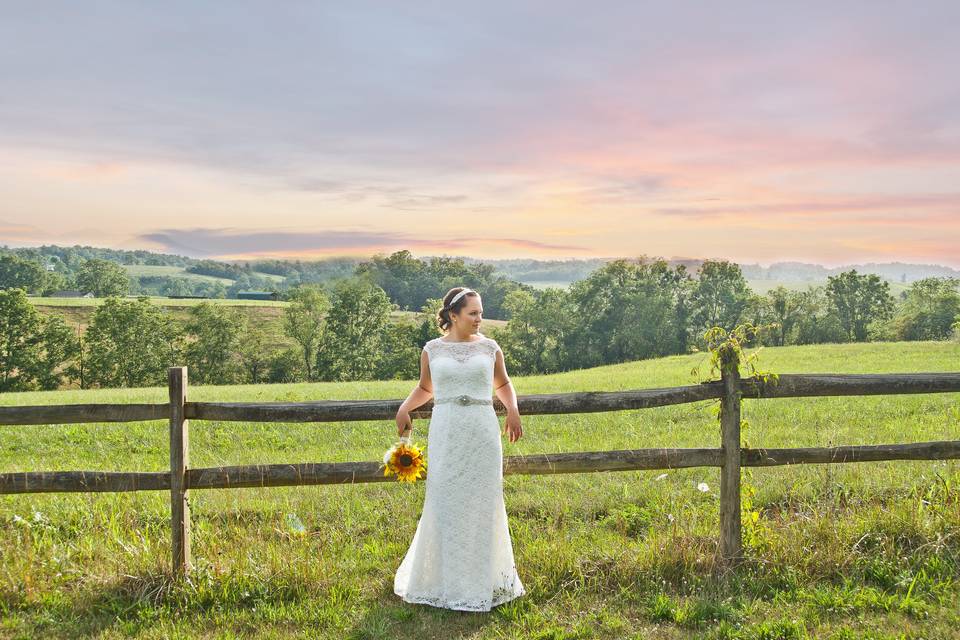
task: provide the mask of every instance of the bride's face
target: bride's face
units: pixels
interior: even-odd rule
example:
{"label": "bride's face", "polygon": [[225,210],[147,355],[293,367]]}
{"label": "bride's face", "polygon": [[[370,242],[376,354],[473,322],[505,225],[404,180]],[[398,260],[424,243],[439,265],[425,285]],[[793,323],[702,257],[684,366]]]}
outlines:
{"label": "bride's face", "polygon": [[479,296],[475,296],[467,295],[467,301],[458,313],[451,313],[451,318],[454,322],[454,326],[457,327],[462,331],[467,331],[474,333],[478,331],[482,320],[482,316],[483,312],[482,303]]}

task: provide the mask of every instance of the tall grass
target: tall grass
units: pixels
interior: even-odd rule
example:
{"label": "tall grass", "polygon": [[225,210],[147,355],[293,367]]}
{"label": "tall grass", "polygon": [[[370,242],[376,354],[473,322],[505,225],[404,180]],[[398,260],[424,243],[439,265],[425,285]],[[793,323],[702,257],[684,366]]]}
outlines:
{"label": "tall grass", "polygon": [[[53,494],[0,497],[0,637],[324,637],[377,638],[415,635],[425,638],[486,637],[530,638],[642,637],[781,638],[949,637],[957,630],[960,560],[960,461],[893,461],[886,462],[758,468],[751,479],[761,514],[747,546],[748,560],[738,572],[722,572],[713,559],[719,528],[719,468],[504,477],[505,493],[518,569],[529,594],[486,614],[468,614],[403,603],[392,592],[392,576],[413,536],[423,499],[424,483],[192,491],[195,573],[188,583],[169,581],[169,495],[160,491],[120,494]],[[960,439],[960,393],[744,401],[749,446],[818,446]],[[397,435],[392,421],[321,424],[268,424],[191,421],[191,465],[326,461],[376,460]],[[719,447],[719,426],[711,402],[624,412],[523,417],[524,437],[515,444],[503,439],[505,455],[650,447]],[[165,422],[0,427],[1,471],[70,469],[165,470],[170,462]],[[960,343],[874,343],[763,349],[762,365],[778,373],[960,371]],[[513,380],[519,394],[660,387],[691,383],[690,370],[708,356],[689,355]],[[404,398],[414,381],[190,387],[190,401],[227,401]],[[90,402],[166,402],[166,388],[3,394],[2,405]],[[414,439],[429,446],[428,420],[416,420]],[[303,521],[305,535],[289,523]]]}

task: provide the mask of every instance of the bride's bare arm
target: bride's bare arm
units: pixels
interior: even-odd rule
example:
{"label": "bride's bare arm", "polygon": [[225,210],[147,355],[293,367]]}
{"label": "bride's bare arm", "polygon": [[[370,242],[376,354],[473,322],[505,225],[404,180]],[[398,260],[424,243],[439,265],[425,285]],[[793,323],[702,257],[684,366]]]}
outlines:
{"label": "bride's bare arm", "polygon": [[404,431],[412,430],[412,421],[409,415],[410,411],[419,407],[433,396],[433,390],[429,367],[429,356],[424,350],[421,354],[420,367],[420,379],[417,386],[412,390],[408,396],[400,406],[396,415],[396,420],[398,428],[398,434],[402,435]]}
{"label": "bride's bare arm", "polygon": [[502,351],[498,350],[496,354],[494,369],[494,392],[507,410],[507,414],[503,432],[508,433],[510,442],[514,442],[522,436],[522,429],[516,393],[511,382],[506,370]]}

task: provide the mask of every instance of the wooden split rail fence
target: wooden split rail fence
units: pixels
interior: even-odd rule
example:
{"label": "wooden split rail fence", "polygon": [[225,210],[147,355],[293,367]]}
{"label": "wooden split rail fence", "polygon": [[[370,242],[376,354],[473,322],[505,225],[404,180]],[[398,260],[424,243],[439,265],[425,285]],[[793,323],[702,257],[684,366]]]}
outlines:
{"label": "wooden split rail fence", "polygon": [[[878,374],[782,374],[774,386],[753,378],[741,379],[735,368],[726,368],[720,380],[679,387],[610,392],[581,392],[519,396],[520,414],[561,414],[628,410],[721,399],[721,448],[657,448],[513,456],[504,457],[504,474],[546,474],[704,467],[721,467],[719,556],[722,562],[733,564],[742,558],[740,479],[740,467],[896,460],[960,459],[960,440],[950,440],[913,443],[799,448],[741,448],[740,443],[740,398],[768,398],[960,392],[960,373]],[[157,404],[80,404],[0,407],[0,425],[25,425],[169,420],[170,472],[57,471],[0,473],[0,494],[60,492],[112,492],[157,490],[170,491],[172,528],[172,573],[176,578],[191,570],[189,490],[203,489],[396,481],[381,474],[379,461],[250,465],[194,468],[189,465],[189,420],[272,422],[332,422],[394,419],[401,400],[384,400],[253,403],[191,402],[187,400],[187,368],[169,368],[169,403]],[[415,418],[429,418],[432,408],[432,400],[410,413]],[[505,408],[495,399],[495,408],[501,415]]]}

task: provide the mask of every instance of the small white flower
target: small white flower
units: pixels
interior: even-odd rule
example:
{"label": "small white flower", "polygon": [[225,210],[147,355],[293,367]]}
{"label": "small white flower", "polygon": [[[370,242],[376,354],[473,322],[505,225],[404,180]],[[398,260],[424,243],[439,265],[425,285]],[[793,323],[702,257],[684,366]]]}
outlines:
{"label": "small white flower", "polygon": [[28,522],[23,518],[20,516],[15,514],[13,517],[13,522],[17,524],[29,526],[29,522]]}
{"label": "small white flower", "polygon": [[672,523],[673,522],[675,518],[674,518],[673,514],[669,513],[667,515],[668,521]]}
{"label": "small white flower", "polygon": [[708,484],[704,482],[701,482],[697,485],[697,489],[701,491],[702,492],[709,492],[709,488]]}
{"label": "small white flower", "polygon": [[45,519],[42,513],[36,510],[33,514],[33,520],[36,522],[41,522]]}
{"label": "small white flower", "polygon": [[668,474],[667,473],[663,473],[654,478],[655,481],[659,481],[664,479],[666,478]]}

